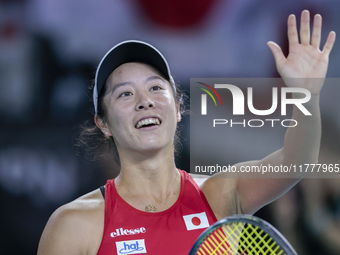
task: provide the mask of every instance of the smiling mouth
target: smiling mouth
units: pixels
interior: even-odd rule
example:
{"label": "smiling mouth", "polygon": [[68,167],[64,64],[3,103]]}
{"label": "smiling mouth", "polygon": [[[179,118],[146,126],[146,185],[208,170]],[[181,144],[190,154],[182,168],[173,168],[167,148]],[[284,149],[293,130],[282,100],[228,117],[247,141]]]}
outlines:
{"label": "smiling mouth", "polygon": [[157,126],[161,124],[160,120],[156,118],[147,118],[142,120],[137,123],[136,128],[138,129],[151,126]]}

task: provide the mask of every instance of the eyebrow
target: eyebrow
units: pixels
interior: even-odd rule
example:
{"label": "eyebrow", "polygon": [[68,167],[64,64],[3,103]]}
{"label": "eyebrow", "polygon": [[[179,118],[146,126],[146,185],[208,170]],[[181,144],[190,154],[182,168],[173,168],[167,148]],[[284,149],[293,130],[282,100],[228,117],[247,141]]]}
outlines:
{"label": "eyebrow", "polygon": [[164,79],[160,76],[157,75],[149,77],[144,81],[147,82],[158,79],[162,81],[163,83],[164,81]]}
{"label": "eyebrow", "polygon": [[[126,82],[124,82],[116,84],[113,88],[110,93],[113,94],[116,89],[118,89],[118,88],[123,86],[132,84],[132,82],[128,81]],[[155,75],[156,76],[151,76],[146,79],[145,79],[144,83],[149,82],[153,80],[157,80],[157,79],[162,81],[163,83],[164,81],[164,80],[161,76]]]}
{"label": "eyebrow", "polygon": [[121,82],[123,83],[119,83],[115,85],[112,89],[110,93],[113,94],[115,90],[122,86],[129,85],[127,84],[132,84],[132,82]]}

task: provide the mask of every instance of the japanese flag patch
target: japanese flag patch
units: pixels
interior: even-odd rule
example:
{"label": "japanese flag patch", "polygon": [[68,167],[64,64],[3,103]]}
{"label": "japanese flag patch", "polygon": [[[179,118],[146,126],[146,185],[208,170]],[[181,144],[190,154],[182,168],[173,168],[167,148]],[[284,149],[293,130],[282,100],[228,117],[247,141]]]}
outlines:
{"label": "japanese flag patch", "polygon": [[200,213],[187,215],[184,215],[183,217],[186,227],[188,231],[191,230],[200,229],[209,227],[209,223],[205,212]]}

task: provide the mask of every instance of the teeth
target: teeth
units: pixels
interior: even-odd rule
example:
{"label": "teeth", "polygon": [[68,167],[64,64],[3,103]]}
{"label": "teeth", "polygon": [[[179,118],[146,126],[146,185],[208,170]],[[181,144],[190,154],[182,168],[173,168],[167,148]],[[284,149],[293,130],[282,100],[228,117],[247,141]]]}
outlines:
{"label": "teeth", "polygon": [[138,122],[136,126],[137,129],[145,125],[153,124],[158,125],[160,125],[160,123],[159,119],[153,118],[147,118],[149,119],[144,119]]}

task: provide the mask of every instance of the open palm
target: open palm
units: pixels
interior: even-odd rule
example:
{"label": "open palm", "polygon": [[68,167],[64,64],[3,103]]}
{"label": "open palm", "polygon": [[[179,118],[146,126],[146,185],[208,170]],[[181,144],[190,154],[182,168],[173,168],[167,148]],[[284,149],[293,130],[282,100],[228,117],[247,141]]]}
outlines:
{"label": "open palm", "polygon": [[313,94],[318,94],[323,86],[323,82],[327,72],[329,55],[335,42],[335,34],[333,31],[329,33],[327,40],[322,51],[319,49],[320,45],[321,35],[322,18],[319,14],[315,15],[314,20],[312,36],[310,36],[310,16],[308,11],[304,10],[301,15],[300,38],[300,44],[299,41],[296,23],[296,19],[294,15],[290,15],[288,19],[288,30],[289,50],[289,54],[287,58],[283,55],[281,48],[275,42],[268,42],[268,45],[273,53],[278,71],[285,82],[287,86],[302,87],[308,89]]}

